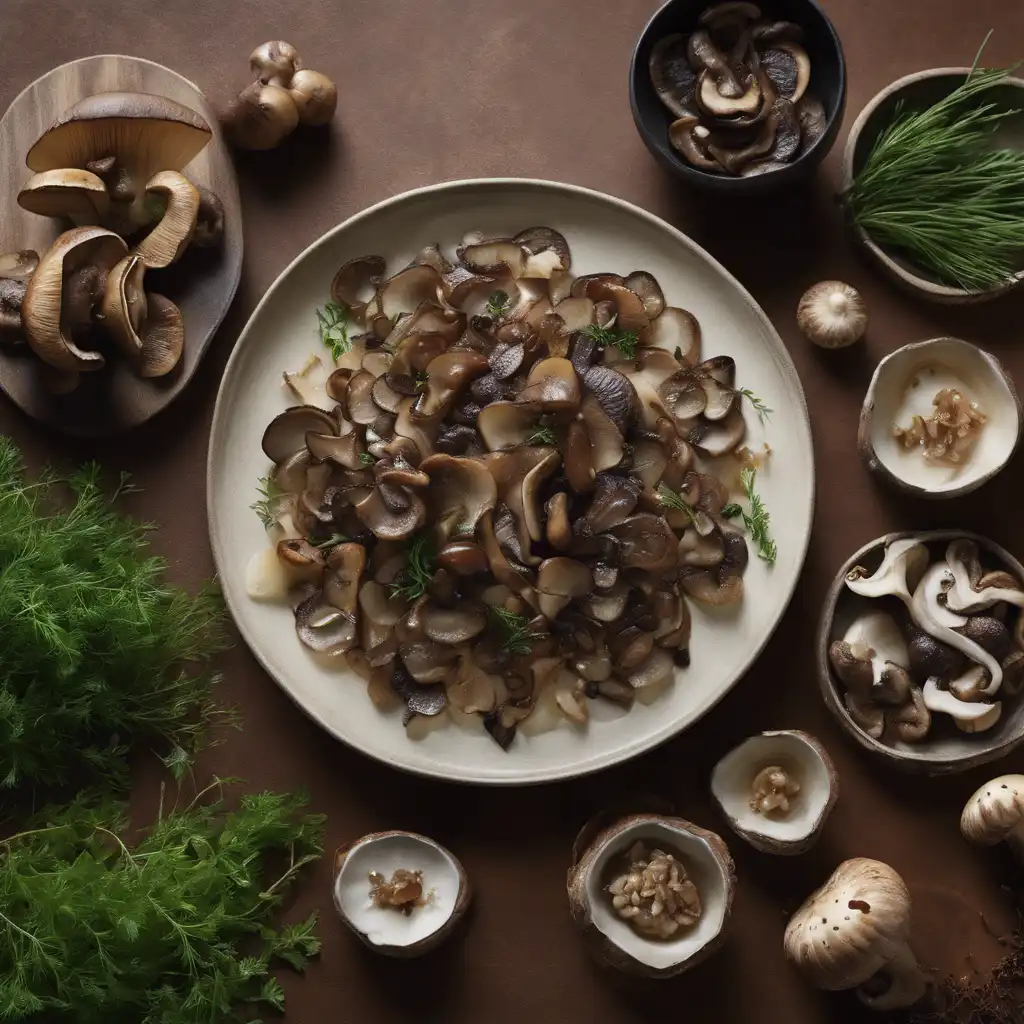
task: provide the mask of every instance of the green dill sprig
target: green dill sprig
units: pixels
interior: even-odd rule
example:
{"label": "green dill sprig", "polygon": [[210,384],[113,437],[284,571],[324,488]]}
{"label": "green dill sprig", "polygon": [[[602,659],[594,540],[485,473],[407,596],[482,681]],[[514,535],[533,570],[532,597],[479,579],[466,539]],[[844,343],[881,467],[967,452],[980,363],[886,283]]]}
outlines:
{"label": "green dill sprig", "polygon": [[594,325],[583,328],[583,333],[594,341],[601,347],[613,346],[618,348],[623,357],[627,359],[635,359],[638,345],[638,335],[636,331],[622,331]]}
{"label": "green dill sprig", "polygon": [[498,290],[490,295],[485,308],[486,313],[494,319],[499,320],[503,318],[509,311],[512,304],[508,293],[503,290]]}
{"label": "green dill sprig", "polygon": [[501,607],[491,606],[487,609],[492,625],[501,638],[500,648],[511,656],[528,656],[532,648],[532,642],[543,638],[544,634],[533,632],[530,627],[530,620],[526,617]]}
{"label": "green dill sprig", "polygon": [[211,700],[212,659],[225,645],[222,601],[213,587],[193,595],[169,585],[166,563],[148,550],[149,527],[118,515],[113,497],[104,491],[98,467],[91,464],[65,478],[49,473],[29,484],[17,446],[0,436],[0,620],[3,624],[3,668],[0,674],[0,788],[35,792],[72,783],[78,789],[100,778],[110,787],[127,785],[130,752],[159,748],[168,767],[178,775],[188,770],[192,755],[206,738],[212,724],[227,717]]}
{"label": "green dill sprig", "polygon": [[915,264],[947,284],[970,290],[984,290],[1003,284],[1019,266],[1024,219],[1024,152],[999,146],[992,137],[1005,119],[1020,116],[1019,106],[1000,103],[994,91],[1017,69],[978,69],[976,65],[958,88],[932,106],[910,112],[898,105],[888,126],[878,135],[854,181],[841,198],[851,221],[880,245],[897,250]]}
{"label": "green dill sprig", "polygon": [[260,497],[250,507],[259,517],[265,528],[270,529],[276,521],[277,508],[285,494],[270,475],[257,479],[257,490]]}
{"label": "green dill sprig", "polygon": [[557,446],[557,435],[552,427],[543,423],[539,423],[533,429],[527,437],[525,443],[531,446]]}
{"label": "green dill sprig", "polygon": [[392,595],[402,596],[408,601],[415,601],[426,593],[435,571],[434,562],[435,555],[432,542],[427,534],[422,533],[416,535],[409,544],[406,566],[400,575],[390,586]]}
{"label": "green dill sprig", "polygon": [[682,511],[689,519],[693,525],[697,525],[697,513],[691,504],[681,495],[664,484],[659,484],[657,491],[660,503],[664,506]]}
{"label": "green dill sprig", "polygon": [[303,813],[303,797],[265,792],[242,797],[238,809],[228,812],[221,805],[195,806],[163,816],[136,844],[128,837],[128,824],[121,804],[77,801],[63,808],[48,808],[22,832],[3,841],[0,866],[0,1011],[5,1019],[69,1021],[230,1022],[252,1021],[260,1009],[283,1010],[285,994],[270,968],[284,962],[301,972],[321,947],[315,932],[316,915],[280,929],[274,922],[286,892],[302,868],[322,853],[322,818]]}
{"label": "green dill sprig", "polygon": [[757,413],[759,419],[762,424],[766,423],[770,418],[774,410],[769,407],[757,396],[748,388],[741,388],[738,393],[743,397],[747,398]]}
{"label": "green dill sprig", "polygon": [[740,474],[741,484],[749,505],[749,512],[744,511],[738,503],[727,504],[722,511],[722,517],[729,519],[741,517],[745,527],[758,548],[759,557],[770,564],[775,563],[777,556],[777,544],[770,536],[770,515],[761,498],[755,491],[756,470],[748,467],[743,469]]}
{"label": "green dill sprig", "polygon": [[330,350],[332,357],[336,362],[351,349],[351,342],[348,331],[350,321],[348,309],[332,301],[326,303],[323,310],[317,309],[318,330],[321,343]]}

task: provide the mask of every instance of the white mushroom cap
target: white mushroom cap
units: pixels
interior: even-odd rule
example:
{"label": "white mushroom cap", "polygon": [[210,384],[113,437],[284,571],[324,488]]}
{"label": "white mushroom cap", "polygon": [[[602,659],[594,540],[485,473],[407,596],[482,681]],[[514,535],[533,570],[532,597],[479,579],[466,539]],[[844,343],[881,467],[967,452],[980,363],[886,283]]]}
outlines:
{"label": "white mushroom cap", "polygon": [[853,592],[864,597],[875,598],[893,595],[910,605],[910,588],[917,580],[907,578],[919,576],[928,563],[928,550],[916,536],[896,540],[887,545],[882,561],[877,570],[869,578],[856,568],[847,576],[847,587]]}
{"label": "white mushroom cap", "polygon": [[[343,920],[367,946],[385,955],[401,958],[416,957],[434,948],[449,935],[469,905],[470,893],[468,879],[460,862],[445,848],[430,838],[411,832],[389,831],[369,834],[340,849],[335,857],[334,903]],[[428,901],[407,915],[396,909],[376,906],[371,897],[369,875],[375,871],[389,880],[398,868],[421,872],[424,894]]]}
{"label": "white mushroom cap", "polygon": [[[805,852],[817,839],[838,797],[838,776],[829,756],[818,740],[806,733],[794,730],[763,732],[750,737],[719,761],[711,775],[711,793],[735,832],[754,847],[764,852],[783,855],[795,855]],[[751,805],[753,780],[762,769],[776,765],[782,767],[801,788],[792,798],[789,813],[783,816],[760,814]]]}
{"label": "white mushroom cap", "polygon": [[907,946],[910,929],[911,899],[903,879],[888,865],[865,857],[842,862],[822,888],[813,893],[788,923],[784,941],[785,954],[818,988],[835,991],[861,986],[885,969],[892,975],[889,989],[878,998],[863,991],[858,993],[863,1001],[880,1009],[911,1005],[925,993],[926,981]]}
{"label": "white mushroom cap", "polygon": [[[648,977],[668,977],[684,972],[717,950],[725,940],[735,882],[733,862],[721,837],[680,818],[651,814],[633,814],[614,819],[604,828],[596,820],[584,828],[577,840],[576,860],[568,875],[568,892],[571,914],[595,956],[604,963],[623,971]],[[654,940],[643,937],[615,912],[605,887],[610,865],[628,851],[640,839],[682,856],[687,872],[699,891],[703,913],[695,926],[670,940]]]}
{"label": "white mushroom cap", "polygon": [[996,778],[979,788],[965,805],[961,820],[961,831],[969,841],[983,845],[994,845],[1001,841],[1008,841],[1024,856],[1024,775],[1014,774]]}

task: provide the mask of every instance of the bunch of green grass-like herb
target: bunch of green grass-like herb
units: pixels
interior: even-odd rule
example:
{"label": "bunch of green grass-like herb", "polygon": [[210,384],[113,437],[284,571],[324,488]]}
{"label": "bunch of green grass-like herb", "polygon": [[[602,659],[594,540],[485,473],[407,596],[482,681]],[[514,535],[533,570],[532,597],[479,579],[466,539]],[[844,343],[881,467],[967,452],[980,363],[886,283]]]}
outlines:
{"label": "bunch of green grass-like herb", "polygon": [[48,808],[33,825],[0,845],[0,1019],[85,1024],[199,1024],[215,1021],[254,1021],[260,1008],[283,1010],[283,990],[269,968],[277,960],[301,970],[321,945],[314,933],[315,917],[278,931],[269,924],[284,893],[300,868],[321,853],[321,819],[302,814],[302,797],[263,793],[243,797],[239,809],[226,813],[219,805],[195,807],[163,817],[133,849],[122,838],[126,826],[120,806],[76,802],[62,809]]}
{"label": "bunch of green grass-like herb", "polygon": [[1006,118],[1021,116],[1021,110],[1000,105],[993,93],[1014,69],[973,70],[959,87],[938,103],[918,112],[897,109],[890,124],[880,134],[842,200],[853,223],[864,230],[878,245],[899,251],[914,264],[951,286],[982,290],[998,286],[1019,269],[1024,243],[1024,152],[993,147],[993,133]]}
{"label": "bunch of green grass-like herb", "polygon": [[147,554],[146,527],[119,516],[100,485],[98,467],[88,466],[64,480],[48,473],[34,483],[27,482],[19,450],[9,439],[0,437],[0,620],[3,637],[0,664],[0,789],[80,785],[100,776],[113,785],[125,783],[127,752],[135,745],[164,746],[169,766],[180,771],[217,710],[210,699],[209,660],[224,644],[221,601],[211,589],[194,597],[165,583],[165,562]]}
{"label": "bunch of green grass-like herb", "polygon": [[543,634],[533,632],[528,618],[502,607],[492,606],[488,608],[491,624],[500,640],[500,649],[513,656],[529,656],[534,641],[542,639]]}
{"label": "bunch of green grass-like herb", "polygon": [[626,331],[593,325],[583,328],[583,333],[594,341],[601,347],[613,346],[618,348],[622,356],[627,359],[632,359],[636,357],[638,342],[638,336],[636,331]]}
{"label": "bunch of green grass-like herb", "polygon": [[414,601],[425,594],[435,571],[435,554],[432,542],[428,534],[420,533],[413,537],[408,547],[406,566],[391,585],[392,595],[400,595],[409,601]]}
{"label": "bunch of green grass-like herb", "polygon": [[776,542],[770,537],[770,527],[771,517],[759,494],[755,491],[756,470],[748,467],[743,469],[740,474],[741,484],[748,502],[749,510],[745,512],[739,504],[733,503],[726,506],[722,511],[723,516],[730,519],[741,518],[743,523],[757,547],[759,557],[771,565],[776,561],[778,552]]}

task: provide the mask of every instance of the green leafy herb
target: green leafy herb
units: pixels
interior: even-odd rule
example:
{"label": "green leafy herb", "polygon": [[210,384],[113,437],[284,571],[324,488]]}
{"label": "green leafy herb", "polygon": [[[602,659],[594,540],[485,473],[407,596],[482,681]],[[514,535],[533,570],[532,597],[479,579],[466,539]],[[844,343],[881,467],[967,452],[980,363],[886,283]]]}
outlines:
{"label": "green leafy herb", "polygon": [[257,488],[260,498],[249,507],[257,513],[265,528],[269,529],[275,523],[278,506],[285,493],[280,489],[271,476],[260,477],[257,483]]}
{"label": "green leafy herb", "polygon": [[491,294],[485,308],[487,314],[496,320],[499,320],[505,316],[511,307],[511,300],[506,291],[498,290]]}
{"label": "green leafy herb", "polygon": [[417,391],[422,391],[425,387],[429,379],[426,371],[418,371],[414,371],[413,377]]}
{"label": "green leafy herb", "polygon": [[194,596],[167,584],[165,562],[147,552],[147,527],[120,516],[101,487],[98,466],[89,465],[65,479],[49,473],[28,484],[19,451],[9,439],[0,437],[0,620],[3,624],[3,654],[0,660],[0,788],[84,785],[99,777],[116,786],[127,782],[127,758],[131,748],[169,747],[166,762],[178,774],[187,767],[193,751],[219,713],[212,702],[210,660],[224,645],[222,602],[212,588]]}
{"label": "green leafy herb", "polygon": [[532,641],[543,638],[544,634],[533,632],[530,627],[530,620],[524,616],[501,607],[491,606],[488,610],[492,624],[501,638],[501,649],[512,656],[525,656],[530,654]]}
{"label": "green leafy herb", "polygon": [[758,547],[758,554],[761,559],[771,564],[775,562],[777,557],[777,545],[770,535],[770,514],[765,507],[761,498],[755,491],[756,470],[748,467],[743,469],[740,474],[741,484],[749,505],[749,512],[744,512],[738,504],[727,505],[721,513],[727,518],[735,518],[741,515],[745,527]]}
{"label": "green leafy herb", "polygon": [[315,542],[311,537],[308,542],[314,547],[321,550],[327,549],[338,545],[347,542],[348,538],[344,535],[339,533],[334,533],[331,537],[326,540],[319,542]]}
{"label": "green leafy herb", "polygon": [[583,329],[583,333],[592,339],[601,347],[616,346],[624,358],[631,359],[635,358],[638,344],[638,336],[636,331],[621,331],[592,325]]}
{"label": "green leafy herb", "polygon": [[554,430],[551,426],[543,424],[538,424],[526,438],[526,444],[533,446],[553,446],[557,445],[557,436]]}
{"label": "green leafy herb", "polygon": [[908,111],[898,106],[891,121],[874,142],[860,171],[842,198],[850,219],[880,245],[896,250],[944,283],[966,289],[989,289],[1006,281],[1019,264],[1024,226],[1024,152],[993,145],[993,134],[1006,118],[1019,117],[1019,107],[1002,105],[994,92],[1016,68],[981,70],[975,67],[962,84],[942,100],[922,110]]}
{"label": "green leafy herb", "polygon": [[748,399],[755,410],[761,422],[764,423],[769,420],[774,410],[770,408],[748,388],[740,388],[739,394]]}
{"label": "green leafy herb", "polygon": [[325,309],[316,311],[320,341],[331,351],[332,358],[336,361],[351,349],[351,341],[348,334],[349,316],[347,309],[332,301],[325,304]]}
{"label": "green leafy herb", "polygon": [[242,797],[239,809],[228,813],[219,805],[194,807],[165,816],[132,848],[126,838],[127,823],[120,805],[76,802],[65,808],[49,808],[25,831],[2,842],[0,873],[0,1019],[100,1024],[107,1021],[155,1024],[205,1024],[212,1021],[252,1022],[260,1007],[283,1009],[283,991],[269,970],[276,960],[301,971],[321,945],[314,933],[316,916],[278,930],[271,924],[285,892],[303,866],[317,859],[322,849],[321,818],[302,813],[304,798],[266,792]]}
{"label": "green leafy herb", "polygon": [[425,594],[435,572],[433,544],[427,534],[417,534],[409,544],[406,567],[395,581],[390,585],[392,594],[399,595],[412,602]]}
{"label": "green leafy herb", "polygon": [[673,508],[683,512],[695,526],[697,522],[697,516],[696,511],[690,503],[685,500],[681,495],[664,484],[658,485],[658,495],[660,503],[668,507]]}
{"label": "green leafy herb", "polygon": [[365,466],[374,466],[377,460],[368,452],[359,453],[359,462]]}

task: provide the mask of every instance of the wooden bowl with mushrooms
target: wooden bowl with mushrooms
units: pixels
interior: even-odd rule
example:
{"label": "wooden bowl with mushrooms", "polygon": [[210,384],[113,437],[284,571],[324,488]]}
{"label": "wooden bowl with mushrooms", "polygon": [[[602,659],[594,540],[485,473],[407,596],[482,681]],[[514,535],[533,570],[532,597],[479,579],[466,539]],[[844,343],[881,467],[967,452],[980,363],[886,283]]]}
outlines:
{"label": "wooden bowl with mushrooms", "polygon": [[888,534],[865,545],[844,563],[830,587],[818,628],[816,649],[820,686],[826,705],[857,744],[896,768],[917,774],[942,775],[965,771],[1006,755],[1024,741],[1024,566],[998,544],[962,529]]}
{"label": "wooden bowl with mushrooms", "polygon": [[804,180],[819,165],[834,143],[845,107],[846,75],[842,46],[832,23],[814,0],[765,0],[759,3],[670,0],[650,20],[636,45],[630,68],[630,103],[637,130],[654,157],[683,181],[696,187],[737,196],[763,194]]}

